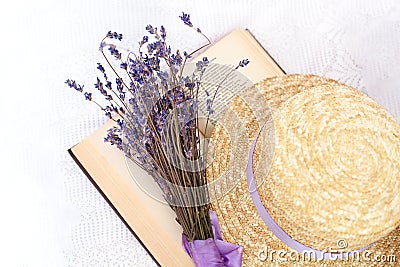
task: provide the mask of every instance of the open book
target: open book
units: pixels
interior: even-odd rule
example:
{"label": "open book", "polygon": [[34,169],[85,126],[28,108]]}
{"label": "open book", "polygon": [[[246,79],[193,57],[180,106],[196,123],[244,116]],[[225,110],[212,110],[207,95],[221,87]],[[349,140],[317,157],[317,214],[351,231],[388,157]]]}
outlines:
{"label": "open book", "polygon": [[[110,121],[68,151],[79,166],[127,226],[152,256],[157,263],[162,266],[194,266],[193,262],[183,249],[181,240],[182,234],[182,229],[175,219],[175,213],[168,205],[156,200],[142,190],[132,177],[132,175],[143,178],[148,177],[148,181],[154,180],[147,173],[138,167],[133,170],[128,170],[127,163],[123,153],[116,148],[102,141],[107,131],[114,122]],[[238,70],[254,83],[269,77],[283,75],[283,71],[247,30],[236,30],[223,38],[200,55],[194,61],[205,56],[217,63],[225,65],[236,65],[241,60],[247,58],[251,61],[246,67]],[[158,186],[154,181],[154,187]]]}

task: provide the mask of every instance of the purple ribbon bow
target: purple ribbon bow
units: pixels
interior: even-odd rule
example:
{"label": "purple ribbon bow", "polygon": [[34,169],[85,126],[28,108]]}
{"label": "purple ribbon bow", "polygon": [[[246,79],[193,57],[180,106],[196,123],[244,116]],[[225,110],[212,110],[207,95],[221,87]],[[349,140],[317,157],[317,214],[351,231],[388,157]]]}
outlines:
{"label": "purple ribbon bow", "polygon": [[220,227],[217,216],[215,212],[210,210],[210,216],[214,235],[214,239],[210,238],[205,240],[196,240],[189,242],[184,234],[182,234],[183,248],[189,255],[195,263],[197,267],[240,267],[242,263],[242,259],[243,247],[239,245],[223,241],[221,236]]}

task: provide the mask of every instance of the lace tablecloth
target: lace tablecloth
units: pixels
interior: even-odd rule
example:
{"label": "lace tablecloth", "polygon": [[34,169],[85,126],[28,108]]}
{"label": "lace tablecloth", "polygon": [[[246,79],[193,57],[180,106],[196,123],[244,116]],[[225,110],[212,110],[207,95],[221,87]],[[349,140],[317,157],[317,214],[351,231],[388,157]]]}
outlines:
{"label": "lace tablecloth", "polygon": [[182,10],[191,13],[192,22],[215,41],[236,28],[248,28],[283,68],[289,73],[313,73],[333,78],[362,90],[388,109],[395,118],[400,122],[400,2],[396,0],[378,1],[319,1],[283,1],[269,0],[217,1],[213,0],[193,1],[131,1],[79,0],[59,1],[40,0],[19,2],[14,1],[3,7],[1,12],[2,56],[0,109],[3,120],[1,131],[1,171],[0,202],[2,214],[0,235],[2,240],[1,260],[3,266],[155,266],[151,259],[68,155],[66,151],[106,121],[101,112],[62,83],[68,78],[73,78],[89,87],[94,83],[97,73],[95,68],[101,57],[97,50],[102,37],[109,29],[126,34],[127,44],[135,42],[145,33],[144,28],[147,24],[164,25],[167,29],[170,42],[185,50],[198,47],[204,41],[184,26],[178,18]]}

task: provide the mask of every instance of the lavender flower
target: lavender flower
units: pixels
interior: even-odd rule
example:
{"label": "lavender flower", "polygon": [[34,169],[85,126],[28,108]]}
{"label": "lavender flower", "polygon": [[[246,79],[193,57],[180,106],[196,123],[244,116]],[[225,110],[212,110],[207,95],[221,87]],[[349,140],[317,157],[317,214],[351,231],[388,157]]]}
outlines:
{"label": "lavender flower", "polygon": [[116,46],[112,44],[113,45],[109,45],[108,51],[109,50],[111,55],[112,55],[117,59],[121,59],[121,55],[122,56],[120,52],[116,49]]}
{"label": "lavender flower", "polygon": [[97,69],[101,71],[103,73],[105,73],[105,69],[104,68],[101,64],[102,63],[97,63],[98,67],[97,65]]}
{"label": "lavender flower", "polygon": [[197,62],[196,65],[197,71],[199,71],[200,72],[205,70],[205,69],[209,64],[209,62],[207,57],[203,57],[203,59],[202,60]]}
{"label": "lavender flower", "polygon": [[166,31],[163,25],[160,27],[161,38],[165,40],[166,36]]}
{"label": "lavender flower", "polygon": [[249,60],[248,59],[244,59],[242,60],[241,60],[236,68],[236,69],[240,67],[245,67],[249,62]]}
{"label": "lavender flower", "polygon": [[143,38],[139,43],[140,47],[141,46],[148,42],[148,36],[143,36]]}
{"label": "lavender flower", "polygon": [[118,34],[117,32],[113,32],[109,31],[106,36],[107,37],[112,39],[116,39],[120,41],[121,41],[123,36],[121,35],[123,34]]}
{"label": "lavender flower", "polygon": [[151,34],[156,34],[157,30],[157,28],[155,28],[151,25],[147,25],[146,28],[147,31]]}
{"label": "lavender flower", "polygon": [[125,70],[127,70],[127,63],[126,62],[122,62],[120,65],[120,69],[121,68]]}
{"label": "lavender flower", "polygon": [[105,90],[104,89],[103,84],[97,76],[97,81],[94,85],[95,88],[99,90],[101,94],[105,96],[107,95],[107,91]]}
{"label": "lavender flower", "polygon": [[68,79],[65,83],[71,88],[73,88],[78,91],[81,92],[83,91],[83,87],[85,87],[78,84],[73,80]]}
{"label": "lavender flower", "polygon": [[122,83],[122,79],[120,78],[116,78],[117,91],[120,93],[123,93],[123,88],[124,88]]}
{"label": "lavender flower", "polygon": [[182,11],[182,15],[178,17],[185,23],[183,24],[190,26],[188,27],[193,27],[193,25],[190,20],[190,15],[183,12]]}
{"label": "lavender flower", "polygon": [[206,102],[206,109],[209,115],[211,115],[215,112],[212,108],[213,102],[211,99],[207,99]]}
{"label": "lavender flower", "polygon": [[84,95],[86,100],[87,100],[91,101],[92,99],[92,93],[85,92]]}
{"label": "lavender flower", "polygon": [[178,51],[177,49],[176,54],[172,54],[171,59],[172,64],[180,66],[182,63],[183,58],[181,56],[179,50]]}
{"label": "lavender flower", "polygon": [[100,43],[99,49],[101,52],[106,45],[108,45],[103,41]]}

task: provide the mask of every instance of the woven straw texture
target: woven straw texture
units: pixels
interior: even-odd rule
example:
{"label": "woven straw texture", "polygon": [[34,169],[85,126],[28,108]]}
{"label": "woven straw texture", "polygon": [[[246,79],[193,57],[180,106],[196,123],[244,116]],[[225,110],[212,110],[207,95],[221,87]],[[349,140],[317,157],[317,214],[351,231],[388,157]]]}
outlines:
{"label": "woven straw texture", "polygon": [[[266,265],[257,256],[262,249],[293,251],[270,232],[258,214],[248,193],[244,170],[247,163],[247,153],[261,126],[266,123],[256,147],[253,167],[258,190],[264,205],[276,222],[296,240],[312,248],[327,251],[337,250],[339,239],[346,243],[345,251],[358,249],[377,241],[367,250],[372,253],[368,258],[328,261],[292,261],[291,266],[381,266],[381,262],[373,261],[376,255],[395,255],[399,260],[400,236],[400,201],[398,193],[400,189],[399,171],[400,145],[400,127],[388,113],[371,99],[359,91],[329,79],[311,75],[290,75],[267,79],[245,91],[231,102],[213,133],[212,139],[217,140],[215,148],[215,160],[208,169],[210,180],[229,176],[229,183],[236,179],[237,186],[212,204],[219,218],[224,239],[229,242],[238,243],[245,247],[243,265],[248,266]],[[277,265],[281,265],[281,259],[275,257],[268,260]],[[246,134],[230,134],[243,127]],[[219,184],[225,184],[224,179],[218,179]],[[266,102],[260,101],[260,93]]]}

